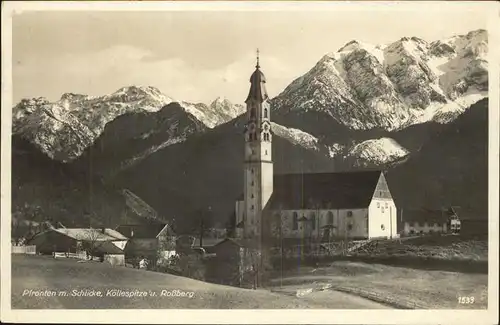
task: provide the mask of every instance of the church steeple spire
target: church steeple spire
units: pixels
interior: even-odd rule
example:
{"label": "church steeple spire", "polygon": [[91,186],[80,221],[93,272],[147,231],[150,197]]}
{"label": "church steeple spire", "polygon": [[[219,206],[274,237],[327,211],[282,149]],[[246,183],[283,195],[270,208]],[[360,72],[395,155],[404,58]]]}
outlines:
{"label": "church steeple spire", "polygon": [[257,47],[256,54],[256,69],[259,69],[260,68],[259,59],[259,53],[260,53],[258,48]]}
{"label": "church steeple spire", "polygon": [[266,80],[264,75],[260,69],[260,59],[259,55],[260,53],[258,49],[257,50],[256,69],[250,78],[251,87],[250,88],[249,94],[245,102],[247,103],[252,100],[261,103],[268,99],[267,91],[265,86]]}

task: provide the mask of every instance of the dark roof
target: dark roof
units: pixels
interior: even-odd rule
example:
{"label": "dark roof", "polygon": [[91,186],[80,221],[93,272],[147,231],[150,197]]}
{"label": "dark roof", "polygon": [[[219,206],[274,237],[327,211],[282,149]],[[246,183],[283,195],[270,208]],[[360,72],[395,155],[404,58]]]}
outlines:
{"label": "dark roof", "polygon": [[[152,223],[154,224],[131,225],[121,225],[116,228],[117,231],[121,233],[130,238],[155,238],[163,229],[167,225],[164,223]],[[168,230],[171,231],[171,229]]]}
{"label": "dark roof", "polygon": [[364,171],[360,172],[324,173],[288,174],[274,175],[273,194],[267,206],[271,209],[337,209],[360,208],[368,207],[374,194],[376,186],[382,172],[380,171]]}
{"label": "dark roof", "polygon": [[228,243],[228,242],[241,247],[251,248],[256,246],[256,245],[255,241],[250,240],[246,239],[232,238],[225,238],[217,243],[215,246],[218,246],[224,243]]}
{"label": "dark roof", "polygon": [[[208,238],[203,237],[202,241],[203,247],[207,247],[216,245],[221,239],[219,238],[212,238],[206,237]],[[200,242],[199,238],[196,238],[194,241],[193,247],[198,247],[200,246]]]}
{"label": "dark roof", "polygon": [[402,218],[403,222],[414,222],[425,223],[423,222],[432,223],[442,223],[447,222],[450,216],[455,215],[455,212],[445,209],[440,210],[438,209],[428,209],[422,208],[424,209],[404,209],[402,212]]}
{"label": "dark roof", "polygon": [[262,102],[265,100],[269,98],[267,92],[265,85],[266,81],[264,74],[260,70],[258,65],[256,69],[250,78],[250,82],[251,84],[249,93],[247,98],[246,101],[247,102],[252,99],[259,100],[257,101]]}

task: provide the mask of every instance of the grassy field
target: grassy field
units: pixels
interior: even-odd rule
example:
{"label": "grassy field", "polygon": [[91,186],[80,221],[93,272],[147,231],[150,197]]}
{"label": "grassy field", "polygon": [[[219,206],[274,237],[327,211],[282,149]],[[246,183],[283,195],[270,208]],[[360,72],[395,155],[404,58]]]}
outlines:
{"label": "grassy field", "polygon": [[[106,263],[92,262],[80,262],[70,259],[54,259],[50,257],[42,256],[12,255],[12,308],[18,309],[22,308],[37,309],[53,308],[76,309],[89,309],[174,308],[184,309],[189,308],[235,309],[239,308],[254,309],[258,308],[273,309],[284,308],[288,309],[299,308],[373,309],[387,307],[366,299],[339,292],[330,292],[327,299],[303,299],[271,292],[267,290],[250,290],[213,284],[177,276],[123,267],[114,267]],[[112,289],[128,292],[138,291],[145,292],[147,296],[123,297],[105,296]],[[72,295],[73,290],[100,291],[104,297]],[[30,292],[43,292],[47,290],[55,293],[55,296],[30,296]],[[182,293],[187,296],[171,296],[176,293]],[[161,295],[164,290],[165,296]]]}
{"label": "grassy field", "polygon": [[[283,278],[277,278],[273,280],[274,290],[281,293],[295,294],[299,290],[310,288],[318,289],[327,288],[348,292],[377,301],[388,303],[398,308],[427,309],[487,309],[487,290],[488,278],[487,274],[468,274],[435,270],[422,270],[377,264],[369,264],[356,262],[338,261],[318,268],[308,267],[303,267],[285,272]],[[458,297],[474,297],[474,304],[458,304]]]}
{"label": "grassy field", "polygon": [[392,256],[398,257],[402,256],[409,257],[430,258],[446,260],[460,260],[478,262],[485,262],[488,258],[488,243],[487,236],[455,236],[451,235],[441,236],[436,235],[432,236],[425,236],[410,238],[403,238],[400,240],[394,240],[374,241],[363,247],[351,253],[352,255],[363,256]]}

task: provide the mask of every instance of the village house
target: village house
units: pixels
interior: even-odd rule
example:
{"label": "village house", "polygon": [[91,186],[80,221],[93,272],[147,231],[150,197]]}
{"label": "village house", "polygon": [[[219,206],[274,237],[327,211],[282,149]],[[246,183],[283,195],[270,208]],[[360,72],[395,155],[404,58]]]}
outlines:
{"label": "village house", "polygon": [[225,238],[214,245],[215,258],[212,261],[212,267],[208,268],[209,276],[211,281],[219,284],[248,287],[256,287],[256,283],[253,282],[258,279],[254,276],[253,271],[252,255],[248,254],[248,250],[253,250],[255,244],[253,241],[233,238]]}
{"label": "village house", "polygon": [[51,228],[37,235],[29,241],[29,245],[35,245],[38,254],[51,254],[55,256],[59,253],[64,253],[66,257],[88,258],[97,257],[113,265],[125,265],[124,249],[129,239],[115,230],[107,228]]}
{"label": "village house", "polygon": [[129,238],[124,250],[127,261],[131,261],[135,264],[134,262],[139,259],[146,258],[151,261],[155,261],[159,260],[168,259],[175,254],[175,235],[170,224],[169,223],[155,222],[149,222],[145,224],[121,225],[115,229]]}
{"label": "village house", "polygon": [[438,233],[452,233],[459,234],[461,227],[461,222],[457,214],[453,208],[447,209],[404,209],[401,213],[401,232],[402,236],[420,235]]}
{"label": "village house", "polygon": [[195,238],[192,247],[194,249],[202,248],[205,254],[214,254],[215,252],[215,245],[225,238],[223,238],[203,237],[201,241],[200,242],[200,238]]}

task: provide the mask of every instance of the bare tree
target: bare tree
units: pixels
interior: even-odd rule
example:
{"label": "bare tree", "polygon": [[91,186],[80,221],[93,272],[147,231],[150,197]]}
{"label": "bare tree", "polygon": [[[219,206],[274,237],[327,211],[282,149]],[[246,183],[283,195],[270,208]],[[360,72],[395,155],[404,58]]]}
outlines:
{"label": "bare tree", "polygon": [[92,259],[95,255],[96,257],[96,251],[97,253],[99,247],[102,246],[102,241],[98,240],[103,237],[102,236],[103,231],[101,230],[90,227],[90,228],[85,230],[83,236],[81,236],[82,246],[82,248],[86,251],[87,257],[87,258]]}
{"label": "bare tree", "polygon": [[46,229],[46,225],[47,221],[44,221],[43,212],[41,207],[33,205],[26,204],[23,206],[18,207],[12,212],[11,229],[11,233],[12,241],[16,244],[20,244],[29,240]]}
{"label": "bare tree", "polygon": [[256,289],[260,284],[260,278],[262,270],[261,252],[255,248],[250,248],[245,248],[244,259],[242,262],[242,273],[243,278],[247,278],[251,285],[252,289]]}

